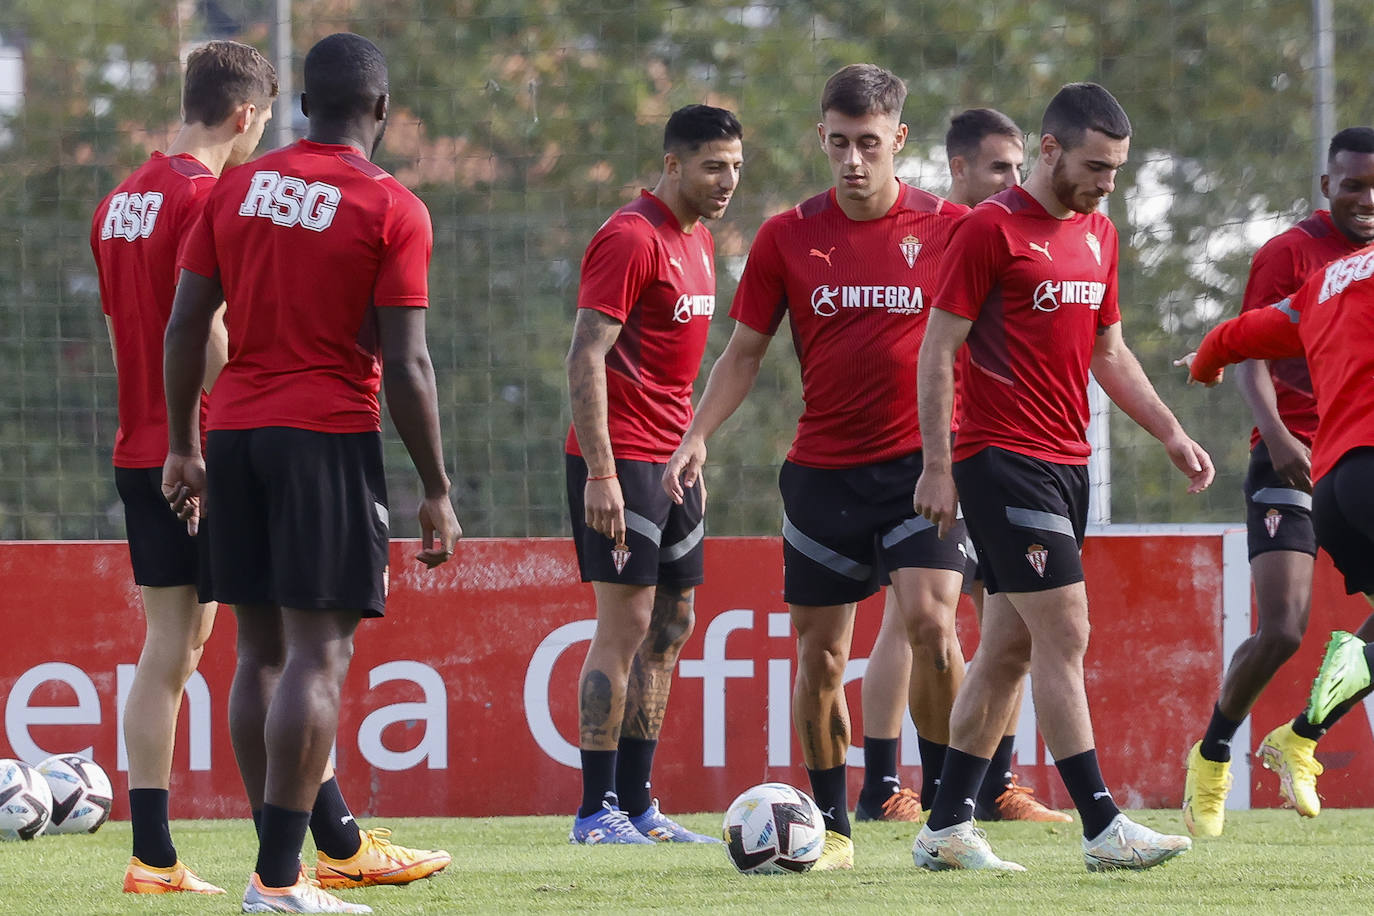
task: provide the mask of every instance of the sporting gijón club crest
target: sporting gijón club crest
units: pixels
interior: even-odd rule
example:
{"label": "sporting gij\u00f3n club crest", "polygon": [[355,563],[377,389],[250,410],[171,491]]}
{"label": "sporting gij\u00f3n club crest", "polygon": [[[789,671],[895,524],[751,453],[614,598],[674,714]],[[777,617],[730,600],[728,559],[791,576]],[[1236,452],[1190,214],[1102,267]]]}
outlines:
{"label": "sporting gij\u00f3n club crest", "polygon": [[631,552],[628,547],[622,537],[611,550],[612,561],[615,567],[617,574],[621,573],[631,557]]}
{"label": "sporting gij\u00f3n club crest", "polygon": [[1269,538],[1273,539],[1276,535],[1282,518],[1282,515],[1279,510],[1272,508],[1265,513],[1264,522]]}
{"label": "sporting gij\u00f3n club crest", "polygon": [[1027,547],[1026,557],[1038,576],[1044,577],[1048,554],[1047,548],[1040,544],[1032,544]]}

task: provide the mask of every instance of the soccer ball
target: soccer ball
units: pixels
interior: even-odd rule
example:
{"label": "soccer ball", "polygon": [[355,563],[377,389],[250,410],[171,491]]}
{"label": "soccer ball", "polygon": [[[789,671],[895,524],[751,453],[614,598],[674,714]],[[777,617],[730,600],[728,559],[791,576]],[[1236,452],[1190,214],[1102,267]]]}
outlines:
{"label": "soccer ball", "polygon": [[727,854],[740,873],[753,874],[808,871],[820,856],[824,844],[825,828],[821,811],[809,796],[791,786],[780,783],[766,783],[749,788],[732,802],[725,815],[722,828]]}
{"label": "soccer ball", "polygon": [[74,833],[93,833],[108,820],[112,804],[112,790],[110,782],[102,768],[89,759],[77,755],[65,754],[51,756],[37,765],[36,770],[46,781],[52,796],[51,818],[46,833],[51,834]]}
{"label": "soccer ball", "polygon": [[48,824],[52,805],[52,796],[46,781],[34,769],[19,761],[11,759],[0,760],[0,840],[29,840],[41,833]]}

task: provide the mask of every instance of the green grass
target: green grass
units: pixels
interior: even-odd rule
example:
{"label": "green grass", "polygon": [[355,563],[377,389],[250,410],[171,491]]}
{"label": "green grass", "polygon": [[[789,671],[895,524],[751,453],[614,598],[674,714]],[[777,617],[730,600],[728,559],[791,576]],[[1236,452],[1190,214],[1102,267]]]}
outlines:
{"label": "green grass", "polygon": [[[915,830],[899,825],[855,824],[857,867],[853,872],[747,877],[736,874],[719,847],[573,847],[566,842],[569,817],[365,820],[365,825],[393,827],[398,843],[444,847],[454,854],[454,862],[441,876],[406,887],[348,891],[341,896],[371,905],[378,914],[596,911],[622,913],[651,909],[669,912],[761,912],[1120,913],[1305,913],[1312,916],[1370,911],[1374,904],[1374,811],[1330,810],[1309,822],[1288,811],[1232,812],[1224,838],[1198,842],[1189,854],[1145,873],[1089,874],[1083,867],[1077,825],[989,824],[986,831],[997,852],[1028,867],[1027,874],[930,873],[914,868],[909,852]],[[182,821],[172,827],[181,855],[205,878],[227,888],[227,897],[128,897],[118,890],[129,847],[128,823],[111,823],[94,836],[53,836],[26,843],[0,843],[0,914],[187,914],[236,912],[254,853],[249,821]],[[1157,829],[1182,831],[1175,811],[1140,812],[1138,819]],[[717,814],[681,817],[687,826],[713,834],[720,822]]]}

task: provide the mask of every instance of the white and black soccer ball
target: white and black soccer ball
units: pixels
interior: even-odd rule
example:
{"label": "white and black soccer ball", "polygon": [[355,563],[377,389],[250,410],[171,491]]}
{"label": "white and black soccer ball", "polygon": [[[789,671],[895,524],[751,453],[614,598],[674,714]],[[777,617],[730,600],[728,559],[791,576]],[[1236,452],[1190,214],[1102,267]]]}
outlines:
{"label": "white and black soccer ball", "polygon": [[52,807],[52,796],[46,781],[35,769],[17,760],[4,759],[0,761],[0,840],[30,840],[42,833],[48,824]]}
{"label": "white and black soccer ball", "polygon": [[724,816],[723,837],[730,860],[741,873],[753,874],[809,871],[820,856],[824,845],[825,829],[821,811],[808,795],[789,785],[778,783],[764,783],[748,789],[732,802]]}
{"label": "white and black soccer ball", "polygon": [[112,804],[112,787],[107,775],[100,766],[90,759],[75,754],[59,754],[45,759],[35,768],[47,783],[52,795],[51,819],[45,833],[51,834],[74,833],[93,833],[105,823],[109,816]]}

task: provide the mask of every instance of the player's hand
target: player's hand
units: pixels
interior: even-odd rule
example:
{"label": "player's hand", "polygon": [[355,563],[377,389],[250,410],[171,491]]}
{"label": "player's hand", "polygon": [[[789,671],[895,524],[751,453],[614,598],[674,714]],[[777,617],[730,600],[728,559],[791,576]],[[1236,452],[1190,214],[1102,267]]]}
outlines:
{"label": "player's hand", "polygon": [[456,543],[462,536],[462,531],[449,497],[446,493],[443,497],[426,498],[422,500],[418,513],[422,536],[420,552],[415,555],[415,559],[432,569],[452,558]]}
{"label": "player's hand", "polygon": [[1191,370],[1192,364],[1196,359],[1197,351],[1193,351],[1173,361],[1173,365],[1188,369],[1188,376],[1187,383],[1191,385],[1200,383],[1210,388],[1220,383],[1223,377],[1224,370],[1218,369],[1214,377],[1209,380],[1201,380],[1194,377]]}
{"label": "player's hand", "polygon": [[1280,478],[1290,486],[1311,493],[1311,449],[1285,429],[1276,435],[1266,436],[1264,440],[1270,456],[1272,466]]}
{"label": "player's hand", "polygon": [[624,497],[618,478],[612,477],[606,479],[586,481],[584,492],[585,523],[588,527],[617,543],[622,543],[626,530]]}
{"label": "player's hand", "polygon": [[199,521],[202,516],[202,500],[205,490],[205,463],[201,456],[185,456],[169,453],[164,463],[161,492],[178,518],[186,522],[188,534],[194,536],[198,533]]}
{"label": "player's hand", "polygon": [[1214,469],[1209,454],[1198,444],[1182,432],[1177,436],[1164,444],[1173,464],[1189,478],[1188,492],[1194,494],[1198,493],[1207,488],[1214,478]]}
{"label": "player's hand", "polygon": [[662,485],[665,491],[676,504],[683,504],[685,491],[699,480],[703,480],[703,500],[704,498],[704,483],[702,472],[707,453],[705,442],[696,436],[685,438],[670,458],[662,477]]}
{"label": "player's hand", "polygon": [[957,489],[950,471],[936,471],[927,467],[923,472],[917,482],[913,497],[913,507],[916,512],[936,525],[938,535],[942,540],[957,521],[958,501]]}

